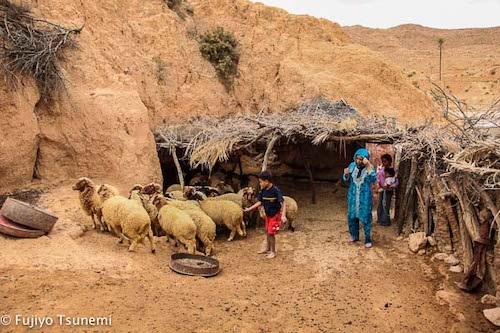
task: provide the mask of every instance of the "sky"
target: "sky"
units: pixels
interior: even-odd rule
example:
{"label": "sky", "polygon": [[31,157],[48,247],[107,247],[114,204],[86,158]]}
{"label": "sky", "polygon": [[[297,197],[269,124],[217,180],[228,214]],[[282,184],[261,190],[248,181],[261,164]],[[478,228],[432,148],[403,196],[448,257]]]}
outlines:
{"label": "sky", "polygon": [[412,23],[434,28],[454,29],[461,28],[488,27],[500,26],[500,0],[261,0],[253,2],[260,2],[273,6],[282,8],[293,14],[306,14],[331,20],[344,26],[359,25],[374,28],[388,28],[403,24]]}

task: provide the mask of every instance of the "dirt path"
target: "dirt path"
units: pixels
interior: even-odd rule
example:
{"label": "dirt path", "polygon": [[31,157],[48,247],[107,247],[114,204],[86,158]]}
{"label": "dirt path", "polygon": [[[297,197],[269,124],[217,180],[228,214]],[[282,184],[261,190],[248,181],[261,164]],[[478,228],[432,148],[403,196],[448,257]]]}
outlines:
{"label": "dirt path", "polygon": [[[389,332],[495,332],[481,315],[476,297],[451,290],[450,305],[438,305],[435,293],[460,277],[449,276],[444,280],[430,259],[410,254],[404,241],[396,241],[393,230],[374,226],[374,248],[367,250],[361,245],[349,245],[344,242],[348,237],[345,219],[346,207],[344,193],[332,194],[329,187],[321,186],[317,206],[309,205],[307,192],[288,192],[295,196],[301,208],[297,231],[282,233],[277,240],[279,254],[273,261],[256,254],[264,235],[262,229],[251,230],[247,239],[238,239],[231,243],[225,242],[226,235],[220,235],[216,245],[216,258],[220,260],[223,270],[219,276],[210,279],[179,276],[168,269],[169,257],[173,250],[163,239],[157,239],[158,247],[156,255],[149,254],[147,246],[139,246],[137,253],[130,253],[111,236],[81,227],[88,222],[78,208],[76,196],[69,188],[60,188],[44,195],[39,203],[62,217],[49,237],[33,240],[17,240],[0,236],[0,314],[32,316],[99,316],[112,318],[112,326],[90,327],[63,327],[63,331],[94,332]],[[9,325],[0,329],[6,332],[29,331],[24,327]],[[62,331],[57,322],[38,331]]]}

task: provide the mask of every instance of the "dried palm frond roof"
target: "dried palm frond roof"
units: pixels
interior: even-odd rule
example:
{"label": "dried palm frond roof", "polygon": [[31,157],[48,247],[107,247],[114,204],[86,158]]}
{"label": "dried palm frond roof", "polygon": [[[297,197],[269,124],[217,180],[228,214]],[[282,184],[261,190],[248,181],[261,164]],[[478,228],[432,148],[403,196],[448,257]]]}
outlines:
{"label": "dried palm frond roof", "polygon": [[193,167],[204,165],[212,166],[219,161],[227,161],[232,153],[256,144],[267,144],[272,138],[276,138],[283,143],[310,143],[317,145],[331,141],[343,142],[354,141],[392,142],[403,134],[402,130],[397,128],[395,120],[381,117],[364,117],[344,101],[331,102],[324,98],[320,97],[283,112],[233,115],[218,117],[202,116],[193,118],[182,124],[166,125],[158,129],[155,134],[158,147],[167,149],[180,148],[185,149],[185,156]]}

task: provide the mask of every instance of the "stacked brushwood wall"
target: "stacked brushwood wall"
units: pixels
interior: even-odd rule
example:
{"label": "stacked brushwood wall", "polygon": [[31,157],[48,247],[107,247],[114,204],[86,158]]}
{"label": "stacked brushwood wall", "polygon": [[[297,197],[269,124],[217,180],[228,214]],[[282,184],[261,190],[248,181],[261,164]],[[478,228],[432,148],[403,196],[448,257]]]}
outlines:
{"label": "stacked brushwood wall", "polygon": [[478,290],[484,287],[486,291],[493,292],[500,289],[500,244],[497,245],[500,219],[500,139],[498,132],[500,121],[500,111],[497,103],[485,112],[470,113],[464,111],[464,107],[457,99],[437,88],[436,96],[443,107],[443,113],[447,122],[443,125],[428,124],[410,133],[396,143],[400,161],[399,172],[401,185],[397,191],[395,218],[399,232],[406,236],[419,232],[428,236],[429,243],[426,251],[453,254],[460,259],[463,269],[464,277],[459,286],[462,290],[471,291]]}

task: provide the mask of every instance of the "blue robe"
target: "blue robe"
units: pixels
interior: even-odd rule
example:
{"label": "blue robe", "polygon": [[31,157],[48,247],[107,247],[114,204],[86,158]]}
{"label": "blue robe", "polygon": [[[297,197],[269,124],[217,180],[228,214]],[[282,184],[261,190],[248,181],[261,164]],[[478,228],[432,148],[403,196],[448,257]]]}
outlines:
{"label": "blue robe", "polygon": [[365,242],[367,243],[371,242],[370,237],[370,225],[372,221],[372,194],[370,184],[376,182],[376,174],[373,165],[369,174],[366,168],[364,168],[360,171],[357,167],[356,162],[356,156],[360,155],[361,156],[368,159],[370,158],[369,152],[363,148],[357,150],[354,156],[354,161],[348,167],[351,173],[348,175],[343,174],[343,179],[345,182],[349,182],[348,199],[348,221],[350,234],[353,239],[358,240],[359,238],[359,223],[360,221],[363,225],[365,236]]}

